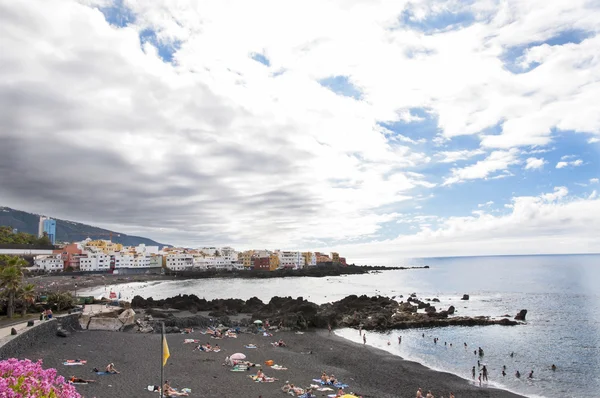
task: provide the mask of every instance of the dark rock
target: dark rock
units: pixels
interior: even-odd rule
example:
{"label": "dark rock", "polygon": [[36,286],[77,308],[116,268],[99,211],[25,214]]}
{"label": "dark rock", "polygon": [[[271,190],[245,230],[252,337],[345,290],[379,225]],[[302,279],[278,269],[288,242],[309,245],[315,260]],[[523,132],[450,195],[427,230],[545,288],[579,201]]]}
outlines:
{"label": "dark rock", "polygon": [[11,335],[17,335],[17,332],[15,328],[11,328]]}
{"label": "dark rock", "polygon": [[34,326],[34,320],[29,320],[27,323],[27,327],[31,327]]}
{"label": "dark rock", "polygon": [[58,328],[56,331],[56,336],[66,338],[64,337],[68,337],[70,334],[71,333],[62,328]]}
{"label": "dark rock", "polygon": [[463,300],[469,300],[470,296],[468,294],[464,294],[462,298],[460,299]]}
{"label": "dark rock", "polygon": [[514,317],[515,320],[524,321],[526,320],[526,315],[528,311],[525,309],[521,309],[518,314]]}
{"label": "dark rock", "polygon": [[436,312],[436,308],[433,306],[429,306],[425,308],[425,312],[428,313],[434,313]]}
{"label": "dark rock", "polygon": [[435,302],[439,302],[441,301],[437,298],[435,298],[431,301]]}
{"label": "dark rock", "polygon": [[447,311],[449,315],[453,315],[455,312],[455,308],[454,306],[450,306]]}

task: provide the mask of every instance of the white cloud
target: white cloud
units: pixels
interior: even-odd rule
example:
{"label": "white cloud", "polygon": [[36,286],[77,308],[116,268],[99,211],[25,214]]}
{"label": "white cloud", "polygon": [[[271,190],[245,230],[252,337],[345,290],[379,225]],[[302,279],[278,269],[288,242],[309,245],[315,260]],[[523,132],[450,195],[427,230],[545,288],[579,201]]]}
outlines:
{"label": "white cloud", "polygon": [[486,152],[480,149],[474,150],[449,151],[443,151],[435,153],[435,157],[442,157],[438,162],[443,163],[453,163],[462,160],[466,160],[472,157],[484,154]]}
{"label": "white cloud", "polygon": [[539,158],[531,157],[532,158],[527,158],[526,163],[525,170],[531,169],[539,169],[543,167],[546,162],[543,158]]}
{"label": "white cloud", "polygon": [[511,165],[520,163],[518,156],[518,150],[512,149],[508,151],[494,151],[486,158],[472,165],[462,168],[458,168],[452,169],[452,175],[444,180],[443,185],[449,185],[468,180],[491,178],[502,178],[510,175],[508,173],[495,176],[489,176],[493,173],[499,171],[504,171]]}
{"label": "white cloud", "polygon": [[[244,1],[197,3],[162,0],[117,2],[133,16],[127,28],[109,25],[100,11],[90,6],[109,6],[110,0],[34,0],[25,2],[3,0],[0,6],[3,77],[0,87],[3,159],[0,163],[0,201],[54,215],[123,227],[164,241],[189,245],[203,243],[290,247],[308,245],[314,240],[350,240],[372,235],[385,223],[398,218],[392,209],[402,202],[410,208],[418,195],[427,195],[437,176],[411,173],[434,161],[450,163],[491,152],[484,160],[453,170],[443,185],[478,179],[497,179],[511,176],[510,166],[522,163],[515,147],[535,146],[531,153],[552,142],[554,130],[593,133],[590,143],[600,134],[600,116],[594,104],[600,95],[600,60],[599,9],[584,7],[581,1],[533,1],[479,2],[469,6],[457,1],[378,2],[308,1],[294,4],[272,1],[256,4]],[[408,7],[416,21],[426,21],[445,12],[474,12],[475,22],[462,30],[456,27],[423,34],[398,21]],[[362,101],[338,95],[318,83],[320,79],[344,75],[361,93]],[[534,45],[575,26],[591,36],[580,43],[558,46]],[[522,74],[508,72],[503,56],[514,46],[530,46],[517,62],[521,66],[541,66]],[[154,42],[139,43],[142,31],[154,31],[159,44],[176,48],[172,63],[163,62]],[[433,138],[410,135],[411,126],[433,121],[439,122]],[[482,149],[462,148],[454,138],[465,134],[481,140]],[[34,195],[24,189],[41,181],[65,181],[64,186],[45,187]],[[422,144],[428,141],[449,150],[430,155]],[[7,160],[16,153],[33,160],[25,166]],[[49,161],[69,155],[69,163],[48,168]],[[269,68],[249,57],[258,52],[269,59]],[[407,131],[392,133],[381,126],[397,123]],[[111,192],[106,195],[88,195],[94,191]]]}
{"label": "white cloud", "polygon": [[596,137],[593,137],[587,140],[589,141],[586,141],[590,144],[596,143],[600,142],[600,138]]}
{"label": "white cloud", "polygon": [[600,182],[600,180],[597,178],[592,178],[589,180],[590,184],[596,184]]}
{"label": "white cloud", "polygon": [[493,201],[489,201],[487,202],[482,204],[478,204],[478,208],[487,207],[488,207],[494,204],[494,202]]}
{"label": "white cloud", "polygon": [[600,199],[593,195],[583,198],[569,198],[565,187],[557,187],[554,192],[537,196],[514,197],[507,208],[511,209],[509,214],[494,215],[479,211],[472,216],[440,218],[437,229],[423,229],[411,235],[401,235],[394,239],[343,247],[344,252],[358,263],[372,262],[390,264],[403,257],[423,256],[427,257],[461,255],[468,254],[479,255],[502,254],[587,253],[600,251],[600,237],[597,226],[600,222]]}
{"label": "white cloud", "polygon": [[561,161],[556,164],[556,169],[559,169],[564,168],[569,166],[576,167],[581,166],[583,163],[584,162],[580,159],[576,159],[578,160],[570,161]]}

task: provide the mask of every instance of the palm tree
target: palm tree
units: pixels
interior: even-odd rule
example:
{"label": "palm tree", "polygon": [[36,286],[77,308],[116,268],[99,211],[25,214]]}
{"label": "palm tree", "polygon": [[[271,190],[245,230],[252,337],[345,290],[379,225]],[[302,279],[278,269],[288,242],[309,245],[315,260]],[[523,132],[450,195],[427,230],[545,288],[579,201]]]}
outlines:
{"label": "palm tree", "polygon": [[22,304],[22,317],[25,317],[28,309],[30,305],[32,305],[35,301],[36,295],[35,288],[35,284],[28,284],[21,287],[18,293],[18,297]]}
{"label": "palm tree", "polygon": [[0,268],[0,285],[4,290],[8,298],[7,313],[7,318],[12,318],[15,308],[15,301],[16,295],[20,288],[23,278],[23,274],[22,267],[26,266],[27,262],[21,258],[17,257],[12,257],[6,261],[3,267]]}

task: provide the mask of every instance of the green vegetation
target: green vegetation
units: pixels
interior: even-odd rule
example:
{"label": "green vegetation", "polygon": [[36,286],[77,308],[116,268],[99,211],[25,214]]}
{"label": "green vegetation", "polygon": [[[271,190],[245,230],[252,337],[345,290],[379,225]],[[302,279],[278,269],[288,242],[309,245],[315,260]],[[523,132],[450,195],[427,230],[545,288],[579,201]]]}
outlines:
{"label": "green vegetation", "polygon": [[50,239],[45,235],[39,238],[35,235],[22,232],[14,233],[12,228],[7,226],[0,226],[0,244],[12,244],[33,245],[50,246],[51,244]]}
{"label": "green vegetation", "polygon": [[[16,307],[17,301],[22,300],[24,296],[29,294],[29,286],[23,286],[23,268],[27,266],[27,262],[21,258],[16,256],[10,256],[0,255],[0,287],[2,290],[0,293],[0,299],[6,302],[6,313],[8,318],[12,318]],[[27,293],[25,293],[25,287],[27,287]]]}
{"label": "green vegetation", "polygon": [[58,312],[59,311],[73,307],[74,303],[74,299],[70,292],[64,292],[60,293],[50,293],[47,299],[47,303],[53,306],[56,306]]}

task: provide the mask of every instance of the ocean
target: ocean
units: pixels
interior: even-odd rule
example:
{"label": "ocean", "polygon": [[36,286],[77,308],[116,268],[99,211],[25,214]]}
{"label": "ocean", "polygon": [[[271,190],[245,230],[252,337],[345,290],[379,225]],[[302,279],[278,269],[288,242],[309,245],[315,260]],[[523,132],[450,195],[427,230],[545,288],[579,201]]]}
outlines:
{"label": "ocean", "polygon": [[[180,294],[192,294],[209,299],[231,297],[245,299],[255,296],[267,302],[274,295],[302,297],[319,304],[337,300],[351,294],[396,296],[416,293],[420,299],[438,298],[441,303],[434,303],[439,310],[454,304],[459,315],[488,315],[498,317],[504,314],[514,315],[521,309],[528,309],[526,325],[516,326],[455,327],[393,331],[385,333],[367,332],[367,343],[407,359],[419,362],[433,369],[454,373],[477,385],[478,381],[472,379],[471,372],[478,360],[488,368],[490,381],[482,383],[482,388],[503,388],[529,397],[600,397],[600,255],[555,255],[551,256],[503,256],[406,259],[400,265],[430,265],[429,269],[389,271],[374,274],[320,278],[233,279],[209,279],[143,283],[102,287],[87,290],[89,294],[100,296],[112,290],[122,293],[122,299],[127,300],[136,295],[158,299]],[[336,330],[338,335],[356,342],[363,342],[355,329]],[[483,359],[472,353],[481,346],[485,353]],[[463,294],[470,294],[470,301],[459,300]],[[557,371],[551,371],[551,364],[556,364]],[[506,376],[502,376],[502,367],[506,366]],[[521,372],[521,378],[514,377],[517,370]],[[398,336],[402,336],[402,343],[398,345]],[[437,344],[433,343],[434,336],[439,339]],[[533,369],[533,378],[527,378]]]}

